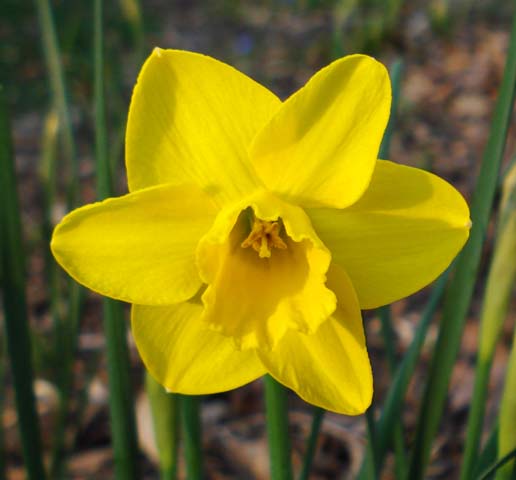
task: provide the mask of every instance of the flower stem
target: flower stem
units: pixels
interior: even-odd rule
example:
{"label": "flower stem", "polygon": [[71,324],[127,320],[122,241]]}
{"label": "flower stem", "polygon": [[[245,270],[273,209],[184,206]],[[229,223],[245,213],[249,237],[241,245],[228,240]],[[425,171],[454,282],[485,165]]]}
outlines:
{"label": "flower stem", "polygon": [[[126,480],[139,478],[138,469],[138,452],[130,373],[130,361],[126,338],[126,325],[122,305],[118,302],[106,298],[103,302],[103,315],[107,346],[107,364],[110,392],[109,402],[110,408],[111,427],[115,464],[115,475],[117,479]],[[112,194],[110,168],[107,156],[107,132],[105,114],[104,89],[103,35],[102,16],[102,0],[94,0],[94,72],[95,122],[95,134],[97,181],[97,197],[102,199]]]}
{"label": "flower stem", "polygon": [[367,437],[366,451],[361,469],[359,473],[359,479],[363,476],[369,480],[376,480],[378,477],[376,465],[378,464],[377,460],[378,456],[375,442],[375,427],[374,418],[372,414],[372,410],[373,406],[371,405],[365,413]]}
{"label": "flower stem", "polygon": [[30,480],[43,480],[45,476],[42,457],[39,422],[35,407],[35,400],[32,387],[33,383],[32,357],[25,291],[25,267],[21,225],[10,132],[3,88],[0,85],[0,252],[0,276],[2,283],[6,338],[14,385],[17,414],[23,454],[27,475]]}
{"label": "flower stem", "polygon": [[301,473],[298,480],[309,480],[310,472],[314,456],[316,451],[317,441],[321,425],[325,414],[325,410],[319,407],[314,407],[311,429],[307,444],[307,448],[305,454]]}
{"label": "flower stem", "polygon": [[136,432],[129,366],[129,356],[126,338],[126,325],[121,304],[111,299],[104,299],[103,310],[104,327],[107,346],[107,365],[109,384],[109,401],[111,428],[115,469],[115,476],[117,480],[135,480],[139,478],[138,467],[138,450],[136,438]]}
{"label": "flower stem", "polygon": [[293,477],[291,463],[291,451],[288,425],[287,390],[269,375],[265,375],[265,398],[267,417],[267,427],[269,447],[270,463],[271,480],[291,480]]}
{"label": "flower stem", "polygon": [[187,480],[201,480],[203,477],[202,452],[202,440],[200,414],[200,409],[201,397],[197,396],[181,395],[181,399],[180,408],[182,421],[183,437],[187,474]]}
{"label": "flower stem", "polygon": [[175,480],[177,476],[177,470],[179,431],[179,398],[177,394],[169,393],[158,383],[147,372],[145,376],[146,391],[149,399],[153,419],[154,433],[159,456],[160,474],[160,480]]}

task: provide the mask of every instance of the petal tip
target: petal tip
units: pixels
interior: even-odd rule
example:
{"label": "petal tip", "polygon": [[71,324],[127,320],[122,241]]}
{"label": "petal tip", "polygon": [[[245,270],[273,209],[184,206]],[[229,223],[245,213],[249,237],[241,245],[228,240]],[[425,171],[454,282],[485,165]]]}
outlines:
{"label": "petal tip", "polygon": [[164,50],[162,48],[158,47],[154,47],[153,52],[153,54],[159,58],[163,57],[163,54]]}

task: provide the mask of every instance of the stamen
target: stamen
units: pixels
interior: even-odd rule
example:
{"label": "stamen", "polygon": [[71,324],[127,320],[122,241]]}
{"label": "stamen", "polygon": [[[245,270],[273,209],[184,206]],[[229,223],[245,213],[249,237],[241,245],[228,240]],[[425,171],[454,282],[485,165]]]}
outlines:
{"label": "stamen", "polygon": [[277,220],[273,222],[261,220],[257,218],[254,218],[252,229],[247,238],[241,243],[241,247],[245,248],[252,247],[258,254],[260,258],[270,258],[272,253],[271,248],[284,249],[288,247],[280,235],[280,224]]}

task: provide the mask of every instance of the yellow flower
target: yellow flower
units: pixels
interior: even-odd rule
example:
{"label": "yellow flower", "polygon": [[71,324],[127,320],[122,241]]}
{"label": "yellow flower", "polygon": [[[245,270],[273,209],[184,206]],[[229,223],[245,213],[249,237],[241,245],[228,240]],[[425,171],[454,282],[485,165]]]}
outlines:
{"label": "yellow flower", "polygon": [[224,63],[196,53],[156,49],[142,68],[132,99],[127,127],[126,156],[129,194],[77,209],[66,216],[55,230],[51,248],[58,262],[74,279],[101,294],[132,303],[132,329],[141,357],[152,375],[170,391],[192,394],[220,392],[243,385],[268,372],[307,401],[338,413],[360,414],[369,406],[372,394],[372,375],[365,343],[360,309],[376,308],[410,294],[426,285],[445,269],[469,237],[469,209],[460,194],[446,182],[428,172],[376,159],[389,114],[391,95],[388,75],[382,64],[362,54],[344,57],[318,72],[303,88],[282,103],[274,94]]}

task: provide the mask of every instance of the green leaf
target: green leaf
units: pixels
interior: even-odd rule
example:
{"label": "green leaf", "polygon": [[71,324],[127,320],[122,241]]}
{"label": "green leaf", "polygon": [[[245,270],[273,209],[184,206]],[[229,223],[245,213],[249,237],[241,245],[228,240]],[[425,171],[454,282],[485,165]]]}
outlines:
{"label": "green leaf", "polygon": [[[485,414],[485,405],[487,397],[489,377],[494,352],[506,317],[513,288],[516,278],[516,164],[505,177],[503,196],[497,235],[491,264],[486,284],[480,321],[479,346],[473,394],[468,421],[464,457],[461,472],[461,479],[466,480],[470,478],[473,467],[477,457],[483,421]],[[505,430],[506,426],[501,424]],[[510,377],[508,373],[508,382]]]}
{"label": "green leaf", "polygon": [[9,122],[3,88],[0,84],[0,249],[1,253],[0,264],[0,276],[2,280],[3,300],[7,346],[12,372],[15,394],[15,400],[24,461],[29,480],[41,480],[45,478],[42,457],[39,422],[35,407],[35,400],[32,386],[33,382],[32,357],[25,291],[25,256],[16,186],[16,180]]}
{"label": "green leaf", "polygon": [[511,460],[516,457],[516,448],[501,458],[494,464],[488,468],[479,476],[478,480],[488,480],[492,475],[498,471],[503,467]]}
{"label": "green leaf", "polygon": [[448,385],[453,365],[458,353],[466,316],[470,305],[494,197],[512,111],[516,84],[516,15],[515,15],[509,43],[509,48],[505,70],[495,109],[487,146],[484,155],[472,205],[472,228],[470,238],[458,260],[455,274],[451,281],[446,296],[438,339],[436,344],[417,428],[412,458],[408,476],[412,480],[422,479],[429,459],[433,439],[438,429],[447,395]]}
{"label": "green leaf", "polygon": [[[421,319],[412,342],[399,365],[393,378],[391,387],[385,400],[382,413],[376,427],[377,445],[376,454],[378,467],[381,468],[389,447],[393,440],[393,436],[395,432],[394,427],[403,411],[403,404],[405,396],[410,380],[414,374],[422,347],[429,327],[443,295],[448,275],[448,269],[436,282],[429,300],[422,314]],[[361,471],[360,479],[368,479],[364,464]],[[368,463],[368,453],[363,463]]]}

